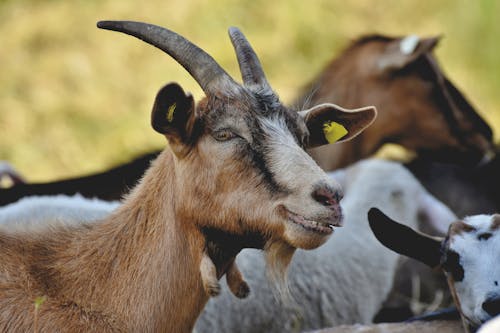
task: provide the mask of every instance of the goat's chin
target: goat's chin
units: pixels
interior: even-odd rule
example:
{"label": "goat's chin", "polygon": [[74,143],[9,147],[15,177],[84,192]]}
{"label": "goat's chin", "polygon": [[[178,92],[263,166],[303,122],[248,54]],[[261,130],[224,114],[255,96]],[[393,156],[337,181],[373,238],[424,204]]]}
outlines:
{"label": "goat's chin", "polygon": [[321,233],[311,230],[306,229],[302,226],[288,222],[285,228],[284,237],[288,243],[293,247],[307,250],[314,249],[320,246],[326,242],[330,237],[332,233]]}

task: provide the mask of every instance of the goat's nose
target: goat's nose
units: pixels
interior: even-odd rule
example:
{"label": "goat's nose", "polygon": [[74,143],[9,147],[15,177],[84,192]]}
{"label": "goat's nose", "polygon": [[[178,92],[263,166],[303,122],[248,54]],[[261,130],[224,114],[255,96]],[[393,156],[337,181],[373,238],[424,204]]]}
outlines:
{"label": "goat's nose", "polygon": [[337,205],[342,198],[343,194],[341,190],[334,190],[329,186],[325,184],[316,187],[312,194],[313,199],[321,204],[325,206],[332,206]]}
{"label": "goat's nose", "polygon": [[484,303],[483,301],[482,307],[488,314],[492,316],[492,317],[497,315],[500,314],[500,296],[494,296],[496,297],[492,297],[488,298]]}

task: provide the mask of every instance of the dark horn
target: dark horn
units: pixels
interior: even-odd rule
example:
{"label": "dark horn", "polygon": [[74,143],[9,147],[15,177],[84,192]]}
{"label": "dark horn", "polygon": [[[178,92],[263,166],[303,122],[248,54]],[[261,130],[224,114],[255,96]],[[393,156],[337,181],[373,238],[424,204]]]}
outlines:
{"label": "dark horn", "polygon": [[264,73],[260,62],[256,54],[250,44],[241,31],[238,28],[232,27],[229,30],[229,35],[237,56],[238,61],[243,81],[245,85],[260,85],[267,88],[270,88]]}
{"label": "dark horn", "polygon": [[205,93],[219,93],[232,85],[238,85],[217,63],[210,55],[183,37],[172,31],[162,27],[146,23],[130,21],[101,21],[96,24],[98,28],[122,32],[140,39],[164,51],[172,57],[187,70],[200,85]]}

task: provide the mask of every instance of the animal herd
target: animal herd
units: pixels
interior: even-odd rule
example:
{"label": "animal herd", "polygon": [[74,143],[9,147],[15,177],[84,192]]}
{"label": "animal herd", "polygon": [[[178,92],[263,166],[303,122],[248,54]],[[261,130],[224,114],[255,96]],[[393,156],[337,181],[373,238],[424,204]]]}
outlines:
{"label": "animal herd", "polygon": [[[198,102],[177,83],[168,83],[158,91],[152,107],[151,127],[169,141],[167,147],[106,171],[91,175],[32,185],[8,163],[0,163],[0,177],[8,178],[13,185],[0,189],[0,330],[4,332],[305,332],[472,332],[500,313],[500,270],[495,266],[500,245],[500,178],[492,130],[456,86],[445,76],[432,52],[440,38],[365,36],[353,42],[310,83],[289,107],[282,103],[268,81],[257,55],[239,28],[228,29],[242,76],[242,84],[230,76],[209,54],[179,34],[157,25],[130,21],[100,21],[97,27],[131,35],[163,51],[186,69],[206,95]],[[415,296],[406,287],[415,281],[415,267],[423,273],[419,287],[430,295],[446,294],[456,309],[456,318],[448,321],[438,315],[415,317]],[[371,158],[386,143],[399,144],[417,156],[407,163]],[[391,317],[394,306],[408,315]],[[417,261],[435,269],[435,274],[419,265]],[[378,324],[373,321],[400,321]],[[36,298],[44,301],[35,307]]]}

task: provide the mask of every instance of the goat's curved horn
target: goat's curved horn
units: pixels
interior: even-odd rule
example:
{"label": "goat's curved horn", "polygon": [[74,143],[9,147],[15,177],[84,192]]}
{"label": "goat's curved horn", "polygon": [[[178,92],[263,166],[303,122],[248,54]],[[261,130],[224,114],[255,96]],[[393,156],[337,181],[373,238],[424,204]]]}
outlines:
{"label": "goat's curved horn", "polygon": [[229,29],[229,35],[237,56],[238,61],[243,81],[245,85],[260,85],[267,88],[270,88],[264,73],[260,62],[256,54],[248,41],[240,30],[234,26]]}
{"label": "goat's curved horn", "polygon": [[201,49],[183,37],[172,31],[162,27],[142,22],[126,21],[100,21],[96,24],[98,28],[122,32],[140,39],[164,51],[172,57],[187,70],[200,85],[205,93],[215,93],[223,91],[233,85],[238,85],[211,56]]}

